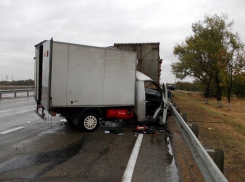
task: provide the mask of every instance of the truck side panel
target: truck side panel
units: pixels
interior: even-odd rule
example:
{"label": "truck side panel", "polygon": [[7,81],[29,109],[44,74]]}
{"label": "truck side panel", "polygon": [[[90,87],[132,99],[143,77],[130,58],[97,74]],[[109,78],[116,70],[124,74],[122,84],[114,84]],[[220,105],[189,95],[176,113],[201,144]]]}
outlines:
{"label": "truck side panel", "polygon": [[109,48],[103,48],[72,44],[59,42],[55,42],[51,39],[50,41],[44,41],[35,46],[36,48],[36,57],[38,58],[36,61],[35,78],[36,84],[35,82],[36,91],[35,96],[38,104],[39,103],[47,110],[58,107],[99,107],[122,106],[135,106],[135,92],[136,70],[136,52],[127,51]]}
{"label": "truck side panel", "polygon": [[66,106],[67,104],[67,94],[68,84],[67,80],[68,74],[68,62],[69,54],[68,56],[69,45],[67,44],[63,44],[54,42],[53,44],[52,65],[52,72],[51,81],[52,85],[51,90],[52,106]]}
{"label": "truck side panel", "polygon": [[135,91],[136,71],[136,53],[134,52],[123,51],[121,50],[106,49],[105,71],[104,88],[104,96],[103,105],[135,105]]}
{"label": "truck side panel", "polygon": [[105,49],[98,48],[94,47],[81,46],[75,45],[69,45],[69,49],[68,72],[68,76],[67,99],[67,106],[97,106],[103,104],[103,89],[104,73],[104,69]]}

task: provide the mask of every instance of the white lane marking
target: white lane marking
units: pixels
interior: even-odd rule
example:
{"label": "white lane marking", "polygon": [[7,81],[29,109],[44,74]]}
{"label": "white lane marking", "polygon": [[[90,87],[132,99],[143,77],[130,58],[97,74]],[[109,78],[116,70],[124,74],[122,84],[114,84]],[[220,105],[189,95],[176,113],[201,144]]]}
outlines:
{"label": "white lane marking", "polygon": [[34,100],[29,101],[19,102],[15,102],[18,103],[25,103],[30,102],[34,102]]}
{"label": "white lane marking", "polygon": [[33,109],[28,109],[30,110],[18,111],[20,112],[15,112],[15,114],[22,114],[28,112],[33,111]]}
{"label": "white lane marking", "polygon": [[8,110],[4,110],[0,111],[0,113],[11,111],[14,109],[10,109]]}
{"label": "white lane marking", "polygon": [[15,127],[17,128],[13,128],[2,132],[0,134],[6,134],[20,129],[23,129],[25,127]]}
{"label": "white lane marking", "polygon": [[124,172],[123,179],[122,177],[122,182],[131,182],[132,177],[133,175],[134,169],[138,155],[140,148],[143,137],[143,134],[139,134],[138,136],[134,147],[129,160],[126,168]]}

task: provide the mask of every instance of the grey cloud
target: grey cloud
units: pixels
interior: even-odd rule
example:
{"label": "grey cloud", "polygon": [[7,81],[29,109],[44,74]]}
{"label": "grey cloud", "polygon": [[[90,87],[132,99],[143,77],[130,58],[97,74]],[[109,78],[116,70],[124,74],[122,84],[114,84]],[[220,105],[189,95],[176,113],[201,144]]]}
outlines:
{"label": "grey cloud", "polygon": [[216,1],[207,0],[197,1],[192,0],[184,1],[173,0],[171,1],[161,1],[157,0],[135,1],[127,0],[121,1],[105,0],[101,1],[97,0],[72,0],[68,1],[64,0],[17,0],[0,0],[0,32],[0,77],[4,78],[8,73],[9,77],[13,75],[14,79],[26,79],[33,78],[34,71],[33,70],[34,45],[42,41],[52,37],[57,41],[69,42],[73,43],[97,46],[109,46],[115,43],[150,42],[160,42],[160,56],[163,60],[162,73],[162,82],[171,82],[175,80],[174,76],[171,72],[170,64],[178,60],[172,54],[174,44],[183,42],[186,36],[191,35],[191,24],[199,20],[203,19],[205,14],[223,13],[227,13],[230,19],[234,19],[235,23],[234,29],[245,39],[245,34],[243,26],[243,20],[244,14],[242,9],[245,3],[241,0],[237,1],[220,0]]}

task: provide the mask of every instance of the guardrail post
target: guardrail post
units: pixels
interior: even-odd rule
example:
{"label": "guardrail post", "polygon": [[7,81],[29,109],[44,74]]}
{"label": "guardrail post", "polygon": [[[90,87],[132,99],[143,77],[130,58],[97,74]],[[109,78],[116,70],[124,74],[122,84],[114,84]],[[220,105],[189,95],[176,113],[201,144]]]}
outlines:
{"label": "guardrail post", "polygon": [[189,128],[190,128],[197,138],[198,138],[198,124],[188,124]]}
{"label": "guardrail post", "polygon": [[27,91],[27,96],[29,96],[29,91]]}
{"label": "guardrail post", "polygon": [[185,113],[180,113],[181,116],[183,120],[187,123],[187,114]]}
{"label": "guardrail post", "polygon": [[224,153],[223,149],[206,149],[207,152],[214,161],[215,163],[222,173],[224,172]]}
{"label": "guardrail post", "polygon": [[16,97],[17,93],[16,91],[14,94],[14,97]]}
{"label": "guardrail post", "polygon": [[178,113],[180,113],[180,107],[177,107],[175,108]]}

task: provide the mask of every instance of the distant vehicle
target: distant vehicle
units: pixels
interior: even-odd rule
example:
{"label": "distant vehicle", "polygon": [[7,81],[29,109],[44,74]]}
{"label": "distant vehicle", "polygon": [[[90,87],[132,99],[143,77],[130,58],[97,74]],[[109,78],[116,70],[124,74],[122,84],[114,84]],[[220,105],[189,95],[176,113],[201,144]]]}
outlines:
{"label": "distant vehicle", "polygon": [[177,89],[175,87],[171,85],[167,85],[167,89],[172,91],[173,90]]}
{"label": "distant vehicle", "polygon": [[[137,61],[136,56],[136,52],[117,49],[115,48],[105,48],[81,45],[53,41],[52,39],[35,45],[35,98],[37,105],[36,111],[41,117],[45,118],[45,110],[52,115],[58,113],[64,116],[68,122],[73,123],[83,130],[88,131],[94,131],[98,126],[100,122],[124,120],[143,122],[145,121],[156,122],[161,125],[166,124],[168,104],[168,92],[165,84],[162,88],[147,76],[140,72],[136,71]],[[38,113],[41,108],[41,114]]]}

